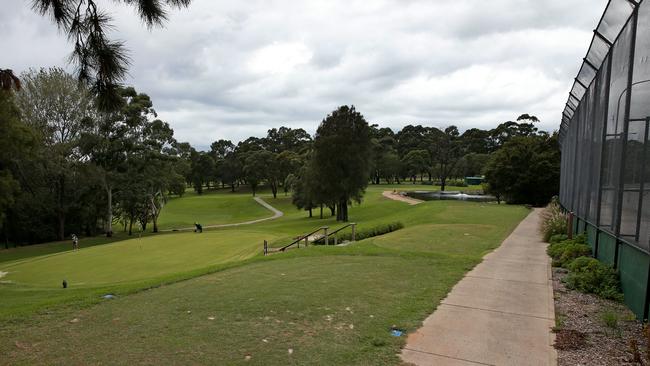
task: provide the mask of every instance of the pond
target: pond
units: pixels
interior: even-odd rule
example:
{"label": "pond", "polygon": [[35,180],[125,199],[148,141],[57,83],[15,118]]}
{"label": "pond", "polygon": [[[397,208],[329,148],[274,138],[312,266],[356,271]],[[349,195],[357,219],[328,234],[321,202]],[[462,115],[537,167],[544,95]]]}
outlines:
{"label": "pond", "polygon": [[483,202],[496,201],[496,198],[494,196],[481,194],[467,194],[460,191],[412,191],[410,192],[406,192],[406,195],[410,197],[426,201],[431,200],[459,200],[479,202]]}

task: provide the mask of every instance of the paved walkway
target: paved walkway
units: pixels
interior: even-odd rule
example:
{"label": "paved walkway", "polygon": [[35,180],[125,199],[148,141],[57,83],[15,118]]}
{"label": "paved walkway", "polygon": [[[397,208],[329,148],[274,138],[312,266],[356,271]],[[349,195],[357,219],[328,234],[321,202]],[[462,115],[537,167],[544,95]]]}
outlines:
{"label": "paved walkway", "polygon": [[419,365],[557,365],[557,356],[553,347],[554,337],[550,330],[554,325],[554,306],[550,260],[545,252],[546,244],[542,242],[538,232],[540,209],[535,209],[518,226],[499,248],[484,257],[483,262],[478,265],[459,282],[437,308],[424,322],[422,327],[410,335],[401,356],[404,361]]}
{"label": "paved walkway", "polygon": [[385,197],[393,200],[405,202],[411,205],[415,205],[424,202],[424,201],[406,196],[399,193],[400,192],[389,191],[385,191],[381,194]]}
{"label": "paved walkway", "polygon": [[[260,219],[236,223],[226,224],[211,225],[203,226],[204,229],[209,228],[219,228],[237,226],[248,225],[257,223],[278,218],[283,216],[283,212],[278,210],[259,197],[252,197],[255,201],[269,210],[273,212],[273,216],[268,217]],[[189,227],[185,228],[180,228],[172,229],[160,230],[161,232],[178,231],[193,231],[196,227]]]}

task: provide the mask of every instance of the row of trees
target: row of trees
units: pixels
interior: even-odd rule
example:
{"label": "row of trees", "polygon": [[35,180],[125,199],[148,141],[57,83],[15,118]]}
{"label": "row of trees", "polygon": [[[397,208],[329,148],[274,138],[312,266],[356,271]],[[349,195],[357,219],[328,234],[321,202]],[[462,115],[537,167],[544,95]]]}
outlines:
{"label": "row of trees", "polygon": [[0,135],[4,141],[0,164],[0,175],[2,179],[0,194],[0,225],[6,241],[30,243],[63,238],[70,232],[92,235],[102,228],[108,236],[112,236],[114,223],[121,223],[131,232],[134,223],[139,223],[144,230],[150,221],[157,232],[157,219],[169,193],[181,194],[185,189],[185,178],[183,173],[189,171],[169,124],[158,119],[150,97],[131,88],[119,88],[120,106],[111,112],[100,112],[92,93],[86,85],[60,69],[53,69],[27,72],[21,76],[22,86],[19,91],[2,90],[0,96]]}
{"label": "row of trees", "polygon": [[[415,182],[419,179],[438,182],[444,191],[450,178],[486,173],[490,191],[513,202],[525,201],[533,193],[511,188],[508,182],[534,182],[537,178],[519,177],[541,153],[549,153],[535,165],[537,176],[548,178],[543,184],[553,190],[555,178],[544,171],[556,169],[550,160],[559,154],[555,138],[537,130],[535,116],[521,115],[516,122],[505,122],[491,130],[470,129],[461,134],[454,125],[443,129],[410,124],[397,132],[387,128],[369,124],[354,107],[343,106],[334,111],[323,120],[313,138],[304,130],[285,127],[269,129],[265,137],[250,137],[236,144],[227,140],[215,140],[208,151],[198,151],[188,143],[176,141],[169,124],[158,119],[150,97],[131,88],[119,88],[119,106],[111,111],[99,109],[93,91],[62,70],[54,68],[28,72],[2,84],[15,87],[22,80],[22,88],[4,88],[0,95],[0,137],[3,149],[0,159],[0,226],[6,242],[31,243],[63,238],[72,232],[92,235],[102,230],[110,237],[116,223],[131,234],[135,223],[144,231],[150,225],[156,232],[158,216],[170,195],[183,195],[188,185],[201,195],[205,189],[226,188],[235,191],[239,185],[249,186],[254,196],[260,185],[269,187],[274,196],[292,191],[293,204],[312,213],[313,209],[320,208],[320,217],[325,207],[340,220],[348,220],[347,206],[353,201],[360,202],[367,184]],[[507,153],[508,149],[524,149],[527,155],[521,152]],[[513,156],[526,156],[518,161],[505,161]]]}

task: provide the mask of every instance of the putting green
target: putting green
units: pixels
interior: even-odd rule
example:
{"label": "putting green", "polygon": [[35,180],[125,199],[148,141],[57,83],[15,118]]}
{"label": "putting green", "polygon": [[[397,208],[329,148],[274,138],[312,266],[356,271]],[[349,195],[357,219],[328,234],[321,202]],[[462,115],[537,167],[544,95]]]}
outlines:
{"label": "putting green", "polygon": [[67,280],[70,287],[90,287],[139,281],[178,273],[182,273],[218,264],[250,258],[261,251],[263,239],[274,239],[272,234],[241,230],[211,231],[200,234],[192,233],[184,233],[160,235],[128,240],[84,249],[0,264],[0,272],[9,272],[1,279],[15,284],[50,288],[60,287],[63,279]]}

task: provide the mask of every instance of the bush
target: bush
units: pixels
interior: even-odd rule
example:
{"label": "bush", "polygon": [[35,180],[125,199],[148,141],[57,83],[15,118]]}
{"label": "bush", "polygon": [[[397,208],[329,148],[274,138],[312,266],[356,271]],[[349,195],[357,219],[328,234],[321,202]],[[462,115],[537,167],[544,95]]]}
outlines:
{"label": "bush", "polygon": [[620,284],[617,272],[611,267],[602,263],[596,259],[588,257],[579,257],[568,265],[569,273],[564,280],[568,288],[574,289],[582,292],[595,294],[603,298],[619,301],[623,301],[623,295],[620,290]]}
{"label": "bush", "polygon": [[558,267],[566,267],[576,258],[584,256],[589,256],[591,253],[591,248],[586,243],[586,236],[580,235],[571,240],[565,240],[561,242],[554,243],[548,246],[547,251],[548,255],[552,258],[553,262],[552,265]]}
{"label": "bush", "polygon": [[566,216],[555,199],[541,212],[541,221],[540,230],[543,236],[543,241],[549,242],[552,236],[562,234],[566,235],[568,222]]}
{"label": "bush", "polygon": [[[361,240],[372,237],[381,235],[395,231],[403,228],[404,226],[400,221],[391,223],[380,225],[370,228],[361,230],[357,230],[355,234],[355,240]],[[341,243],[347,240],[352,240],[352,235],[351,231],[345,233],[337,234],[335,235],[338,243]],[[314,242],[314,244],[324,244],[324,238]],[[331,237],[329,239],[329,243],[333,243],[335,238]]]}
{"label": "bush", "polygon": [[564,241],[568,239],[568,236],[565,234],[554,234],[556,235],[552,235],[549,240],[549,243],[553,244],[558,243]]}

